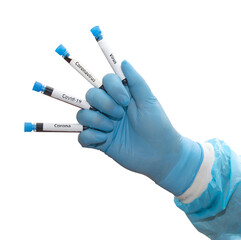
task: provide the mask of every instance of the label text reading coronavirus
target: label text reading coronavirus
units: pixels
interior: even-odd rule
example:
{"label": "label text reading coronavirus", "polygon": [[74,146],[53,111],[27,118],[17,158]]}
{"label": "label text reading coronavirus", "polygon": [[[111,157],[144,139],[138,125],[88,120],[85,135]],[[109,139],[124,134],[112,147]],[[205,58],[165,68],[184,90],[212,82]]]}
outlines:
{"label": "label text reading coronavirus", "polygon": [[83,68],[79,62],[75,62],[75,65],[90,79],[91,79],[92,82],[95,82],[95,79],[84,67]]}

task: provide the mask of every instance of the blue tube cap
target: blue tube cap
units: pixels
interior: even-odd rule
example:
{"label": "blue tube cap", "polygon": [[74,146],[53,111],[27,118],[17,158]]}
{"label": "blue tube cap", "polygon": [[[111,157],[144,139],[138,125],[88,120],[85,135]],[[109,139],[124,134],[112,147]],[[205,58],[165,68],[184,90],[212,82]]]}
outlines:
{"label": "blue tube cap", "polygon": [[41,83],[36,81],[34,84],[33,88],[31,89],[37,92],[44,91],[45,89],[45,88]]}
{"label": "blue tube cap", "polygon": [[30,132],[36,129],[36,125],[33,124],[28,122],[25,122],[24,125],[24,132]]}
{"label": "blue tube cap", "polygon": [[64,57],[68,56],[67,57],[70,55],[66,48],[61,44],[62,45],[60,45],[56,48],[55,52],[57,52],[60,56]]}
{"label": "blue tube cap", "polygon": [[102,38],[102,33],[99,27],[100,26],[96,26],[92,28],[91,31],[93,35],[97,40],[101,40],[103,37]]}

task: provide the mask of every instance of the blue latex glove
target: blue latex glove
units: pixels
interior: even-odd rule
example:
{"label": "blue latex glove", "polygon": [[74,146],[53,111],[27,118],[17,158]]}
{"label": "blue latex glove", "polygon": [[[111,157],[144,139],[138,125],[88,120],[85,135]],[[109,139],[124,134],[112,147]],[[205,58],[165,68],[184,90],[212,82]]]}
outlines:
{"label": "blue latex glove", "polygon": [[87,101],[94,107],[100,111],[80,110],[77,115],[77,119],[79,123],[91,128],[79,134],[79,141],[82,146],[98,149],[104,152],[121,165],[130,170],[146,175],[159,185],[171,192],[177,196],[182,194],[192,183],[199,169],[203,159],[201,146],[197,143],[180,135],[173,127],[160,104],[144,80],[126,60],[122,64],[122,70],[128,81],[128,90],[123,86],[119,77],[114,74],[108,74],[103,79],[103,84],[107,92],[94,88],[89,90],[86,95]]}

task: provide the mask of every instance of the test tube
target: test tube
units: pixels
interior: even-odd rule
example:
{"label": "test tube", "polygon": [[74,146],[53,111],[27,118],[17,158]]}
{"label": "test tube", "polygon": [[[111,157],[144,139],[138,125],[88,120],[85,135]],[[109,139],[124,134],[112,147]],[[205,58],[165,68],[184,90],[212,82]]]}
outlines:
{"label": "test tube", "polygon": [[89,82],[94,86],[94,87],[103,89],[104,91],[104,88],[101,81],[99,80],[90,73],[79,61],[74,58],[70,58],[70,55],[66,48],[65,48],[62,44],[58,46],[55,51],[61,56],[77,71]]}
{"label": "test tube", "polygon": [[91,107],[87,101],[80,99],[69,94],[63,92],[51,87],[43,85],[42,83],[36,81],[34,84],[33,88],[32,90],[43,93],[43,94],[51,97],[61,101],[72,105],[78,107],[82,109],[87,109],[96,110],[92,107]]}
{"label": "test tube", "polygon": [[60,123],[35,123],[25,122],[24,125],[24,132],[33,132],[31,131],[38,132],[70,132],[68,133],[75,132],[81,132],[89,128],[79,124]]}
{"label": "test tube", "polygon": [[118,62],[113,53],[111,49],[107,43],[105,38],[103,37],[102,32],[99,27],[100,26],[96,26],[91,29],[91,31],[92,33],[98,43],[99,46],[104,54],[110,65],[115,73],[116,74],[121,78],[123,85],[127,86],[127,80],[123,73],[121,68],[121,64]]}

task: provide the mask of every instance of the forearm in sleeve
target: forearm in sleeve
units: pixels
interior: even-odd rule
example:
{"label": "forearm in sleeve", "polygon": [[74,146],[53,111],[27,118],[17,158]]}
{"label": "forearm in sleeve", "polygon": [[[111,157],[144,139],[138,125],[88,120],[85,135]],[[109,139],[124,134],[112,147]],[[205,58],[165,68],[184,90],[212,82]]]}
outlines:
{"label": "forearm in sleeve", "polygon": [[204,151],[204,157],[203,162],[199,170],[193,183],[190,187],[184,194],[175,197],[175,203],[179,208],[183,210],[196,229],[207,236],[212,239],[241,239],[241,184],[241,158],[234,153],[227,144],[217,139],[213,139],[201,145]]}

